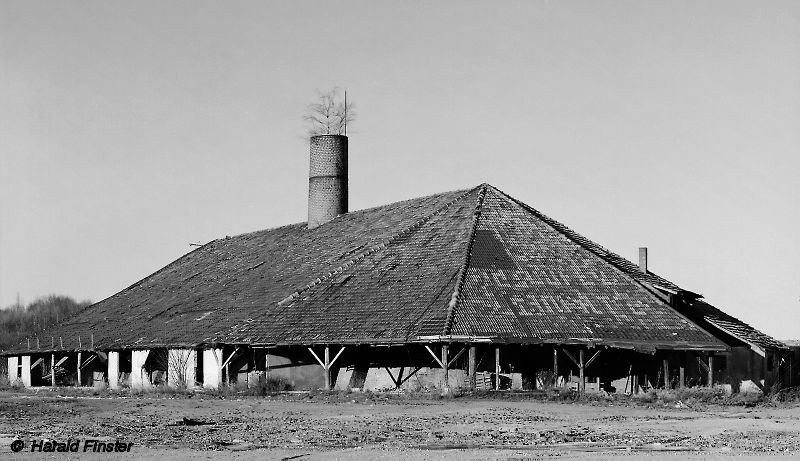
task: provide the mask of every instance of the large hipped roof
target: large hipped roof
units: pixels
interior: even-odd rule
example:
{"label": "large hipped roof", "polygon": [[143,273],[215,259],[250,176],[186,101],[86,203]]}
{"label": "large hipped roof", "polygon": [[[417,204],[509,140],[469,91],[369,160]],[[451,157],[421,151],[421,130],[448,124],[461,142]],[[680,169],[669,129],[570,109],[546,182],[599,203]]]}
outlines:
{"label": "large hipped roof", "polygon": [[211,241],[155,273],[39,335],[41,350],[67,349],[87,348],[90,337],[95,350],[224,344],[283,345],[299,344],[386,344],[425,341],[463,340],[528,343],[590,344],[651,350],[655,348],[722,350],[726,346],[671,307],[653,291],[653,286],[680,292],[680,287],[651,273],[640,272],[637,266],[485,183],[472,189],[445,193],[349,213],[311,230],[302,223]]}

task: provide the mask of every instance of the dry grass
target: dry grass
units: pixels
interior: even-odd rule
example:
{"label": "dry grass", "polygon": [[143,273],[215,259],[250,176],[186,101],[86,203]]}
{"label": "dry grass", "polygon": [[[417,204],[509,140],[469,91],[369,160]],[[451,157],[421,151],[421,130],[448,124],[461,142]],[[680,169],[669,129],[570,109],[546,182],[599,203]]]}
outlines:
{"label": "dry grass", "polygon": [[133,396],[147,398],[179,398],[206,397],[228,399],[248,397],[253,398],[270,396],[288,400],[316,400],[334,403],[339,402],[362,401],[405,402],[419,400],[486,400],[555,402],[599,405],[693,407],[701,407],[709,405],[736,406],[778,406],[800,404],[800,387],[781,389],[776,388],[767,394],[757,393],[744,393],[728,394],[724,388],[688,388],[668,390],[656,389],[633,395],[592,392],[581,394],[573,390],[560,388],[532,391],[485,391],[467,392],[460,390],[444,393],[437,390],[376,392],[368,391],[294,391],[289,383],[281,379],[271,379],[253,386],[224,386],[217,389],[191,389],[161,385],[135,390],[125,388],[118,390],[67,387],[27,390],[18,384],[12,386],[5,377],[0,377],[0,390],[26,391],[31,392],[54,391],[60,395],[77,396]]}

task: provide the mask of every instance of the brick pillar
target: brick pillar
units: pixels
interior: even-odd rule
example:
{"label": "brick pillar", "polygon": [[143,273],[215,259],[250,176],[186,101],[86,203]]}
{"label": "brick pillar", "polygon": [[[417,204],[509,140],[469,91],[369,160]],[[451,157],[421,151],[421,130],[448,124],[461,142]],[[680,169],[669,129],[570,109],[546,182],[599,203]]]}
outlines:
{"label": "brick pillar", "polygon": [[348,209],[348,137],[339,135],[320,135],[310,137],[309,199],[308,204],[308,229],[314,228],[331,220],[341,214],[347,213]]}

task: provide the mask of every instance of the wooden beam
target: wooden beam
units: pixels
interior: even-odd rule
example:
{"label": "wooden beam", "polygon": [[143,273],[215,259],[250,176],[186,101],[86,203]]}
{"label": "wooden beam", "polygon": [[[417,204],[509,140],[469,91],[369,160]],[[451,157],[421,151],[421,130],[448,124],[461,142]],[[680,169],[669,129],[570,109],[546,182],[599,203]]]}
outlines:
{"label": "wooden beam", "polygon": [[401,379],[399,384],[401,385],[409,379],[419,371],[422,367],[416,367],[415,370],[404,378]]}
{"label": "wooden beam", "polygon": [[391,372],[388,366],[383,368],[387,371],[387,373],[390,377],[390,378],[395,385],[395,388],[399,388],[400,386],[399,375],[397,379],[394,376]]}
{"label": "wooden beam", "polygon": [[664,358],[663,361],[664,384],[664,389],[670,389],[669,372],[669,363],[668,359]]}
{"label": "wooden beam", "polygon": [[219,370],[223,369],[222,368],[222,357],[218,356],[216,348],[211,348],[212,356],[213,356],[215,360],[215,362]]}
{"label": "wooden beam", "polygon": [[578,367],[580,367],[579,361],[566,349],[562,349],[562,352]]}
{"label": "wooden beam", "polygon": [[[626,379],[625,388],[623,393],[627,393],[628,391],[628,386],[631,381],[632,365],[631,366],[630,364],[628,373]],[[631,386],[631,396],[633,393],[633,386]]]}
{"label": "wooden beam", "polygon": [[424,345],[425,348],[430,354],[436,362],[441,368],[445,368],[445,366],[442,362],[437,356],[431,349],[428,345]]}
{"label": "wooden beam", "polygon": [[599,356],[602,351],[603,350],[597,350],[587,362],[586,361],[585,368],[588,368],[595,359]]}
{"label": "wooden beam", "polygon": [[55,367],[55,354],[51,353],[50,369],[51,379],[51,386],[54,387],[56,386]]}
{"label": "wooden beam", "polygon": [[87,365],[97,358],[97,356],[96,355],[92,355],[82,364],[80,366],[81,369],[85,368]]}
{"label": "wooden beam", "polygon": [[326,366],[323,360],[320,359],[311,347],[308,347],[309,352],[310,352],[320,365],[320,367],[321,365],[324,369]]}
{"label": "wooden beam", "polygon": [[457,359],[466,351],[467,351],[467,347],[463,348],[448,362],[448,368],[450,368]]}
{"label": "wooden beam", "polygon": [[713,355],[709,355],[708,360],[708,385],[709,387],[713,387],[714,383],[714,357]]}
{"label": "wooden beam", "polygon": [[697,358],[698,363],[701,367],[701,368],[707,372],[709,371],[709,367],[708,366],[703,360],[700,356],[695,357]]}
{"label": "wooden beam", "polygon": [[235,355],[240,349],[240,347],[236,347],[227,360],[225,360],[222,366],[224,367],[227,366],[232,359]]}
{"label": "wooden beam", "polygon": [[441,359],[441,363],[444,364],[443,369],[443,382],[442,389],[448,389],[449,385],[448,372],[450,363],[448,359],[449,350],[449,346],[445,344],[442,345]]}
{"label": "wooden beam", "polygon": [[558,348],[554,346],[553,351],[553,385],[554,387],[558,385]]}
{"label": "wooden beam", "polygon": [[341,355],[345,349],[345,346],[342,346],[338,352],[330,362],[329,367],[333,365]]}
{"label": "wooden beam", "polygon": [[80,366],[82,358],[81,356],[81,352],[79,350],[78,354],[77,363],[77,379],[76,386],[80,388],[81,382],[81,368]]}
{"label": "wooden beam", "polygon": [[585,351],[582,347],[579,351],[579,392],[584,394],[585,390],[585,361],[584,363],[585,355]]}
{"label": "wooden beam", "polygon": [[476,385],[476,346],[469,346],[468,363],[468,375],[471,389],[475,391]]}
{"label": "wooden beam", "polygon": [[324,375],[325,381],[324,383],[326,391],[330,391],[331,387],[330,364],[331,364],[330,357],[330,347],[326,344],[324,351],[324,357],[325,361],[324,370]]}
{"label": "wooden beam", "polygon": [[495,390],[500,390],[500,373],[501,369],[500,364],[500,348],[498,345],[495,349],[495,377],[496,375],[495,384]]}

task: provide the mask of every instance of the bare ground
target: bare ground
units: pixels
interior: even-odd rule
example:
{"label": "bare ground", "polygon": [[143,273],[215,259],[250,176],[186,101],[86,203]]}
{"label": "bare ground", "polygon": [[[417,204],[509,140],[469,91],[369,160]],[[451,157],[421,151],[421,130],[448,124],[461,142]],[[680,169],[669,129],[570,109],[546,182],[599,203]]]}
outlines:
{"label": "bare ground", "polygon": [[[387,396],[364,394],[319,394],[264,397],[164,396],[139,396],[83,393],[48,389],[37,392],[0,392],[0,459],[35,459],[47,456],[30,452],[30,440],[100,439],[133,442],[132,454],[114,454],[116,458],[225,459],[535,459],[547,457],[602,459],[624,457],[723,459],[731,457],[800,457],[800,404],[760,405],[753,407],[674,403],[642,403],[624,399],[570,403],[549,402],[527,396],[503,395],[441,399],[434,396]],[[24,451],[12,454],[10,443],[16,436],[27,442]],[[184,425],[183,417],[210,424]],[[68,456],[58,452],[50,457],[64,460]],[[87,457],[108,460],[106,453]]]}

